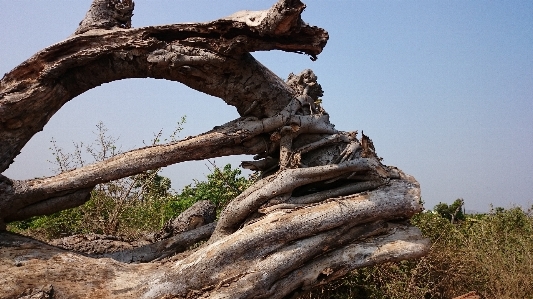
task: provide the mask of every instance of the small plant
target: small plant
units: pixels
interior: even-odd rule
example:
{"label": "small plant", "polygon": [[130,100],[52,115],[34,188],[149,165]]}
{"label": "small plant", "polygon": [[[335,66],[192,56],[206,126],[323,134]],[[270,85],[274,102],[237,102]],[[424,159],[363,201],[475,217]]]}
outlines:
{"label": "small plant", "polygon": [[[92,233],[115,235],[127,239],[133,239],[145,233],[159,230],[168,220],[177,216],[196,202],[200,200],[209,200],[217,206],[218,212],[256,180],[256,174],[247,177],[241,176],[241,169],[232,169],[230,163],[221,168],[210,162],[212,169],[206,181],[195,180],[193,184],[187,185],[179,193],[171,189],[171,181],[167,178],[160,175],[160,169],[150,170],[134,176],[103,184],[97,185],[91,193],[91,198],[84,205],[45,216],[34,217],[28,220],[14,222],[9,225],[9,230],[23,233],[45,240],[77,234]],[[52,162],[56,165],[58,172],[63,172],[87,164],[83,156],[84,151],[90,154],[93,161],[101,161],[121,153],[120,149],[116,145],[118,140],[107,135],[108,130],[103,124],[99,122],[96,133],[97,137],[92,145],[74,144],[75,149],[73,153],[67,153],[52,140],[51,148],[55,158]],[[186,118],[182,118],[177,128],[166,141],[175,141]],[[154,136],[152,144],[158,143],[162,138],[162,131]]]}
{"label": "small plant", "polygon": [[[171,190],[171,183],[169,179],[159,175],[160,169],[154,169],[136,175],[96,186],[91,193],[91,198],[83,205],[79,207],[62,211],[51,215],[35,217],[27,220],[10,224],[10,229],[14,231],[25,232],[39,238],[46,239],[56,238],[74,234],[83,233],[113,234],[127,238],[133,238],[147,230],[153,230],[159,228],[170,216],[167,206],[176,196]],[[57,172],[64,172],[87,164],[106,160],[123,152],[117,145],[118,138],[109,137],[108,130],[102,122],[96,125],[97,129],[95,141],[91,144],[75,143],[73,153],[66,152],[52,139],[51,149],[54,157],[50,162],[54,164]],[[182,118],[177,127],[170,137],[173,141],[182,128],[186,118]],[[158,144],[162,135],[161,131],[154,136],[152,145]],[[85,157],[88,153],[89,159]]]}

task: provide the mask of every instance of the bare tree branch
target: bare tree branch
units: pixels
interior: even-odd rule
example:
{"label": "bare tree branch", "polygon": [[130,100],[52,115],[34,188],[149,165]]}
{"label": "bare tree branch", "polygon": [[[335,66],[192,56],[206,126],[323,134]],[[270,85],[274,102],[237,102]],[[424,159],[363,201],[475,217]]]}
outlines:
{"label": "bare tree branch", "polygon": [[[67,102],[82,93],[101,84],[127,78],[157,78],[181,82],[195,89],[223,99],[243,114],[257,99],[261,100],[250,114],[257,117],[272,116],[285,107],[292,97],[294,92],[284,84],[282,80],[259,63],[247,53],[252,51],[277,49],[296,52],[300,51],[313,55],[320,53],[328,38],[327,33],[321,29],[301,24],[292,28],[288,37],[286,32],[282,35],[260,34],[262,27],[250,26],[244,22],[223,19],[206,23],[159,26],[135,29],[93,30],[74,36],[41,51],[5,75],[0,82],[0,171],[5,170],[28,140],[43,127],[58,109]],[[119,1],[102,0],[94,3],[99,7],[104,3]]]}
{"label": "bare tree branch", "polygon": [[[359,140],[356,132],[339,132],[329,120],[329,115],[318,103],[323,91],[312,70],[290,75],[286,83],[253,58],[249,52],[274,49],[310,55],[314,60],[329,39],[326,30],[305,24],[300,17],[305,5],[298,0],[279,0],[270,10],[238,13],[207,23],[130,28],[134,3],[130,0],[95,0],[74,35],[39,52],[0,79],[0,171],[5,170],[28,141],[64,104],[83,92],[107,82],[127,78],[156,78],[181,82],[194,89],[220,98],[237,109],[241,117],[200,135],[168,144],[145,147],[47,178],[19,181],[0,176],[0,271],[1,297],[14,298],[22,294],[55,294],[59,297],[134,298],[280,298],[335,279],[358,267],[420,256],[427,252],[428,242],[405,221],[422,210],[419,184],[414,178],[393,167],[383,165],[369,137],[363,134]],[[203,217],[185,212],[179,218],[175,237],[152,238],[155,243],[136,248],[87,256],[63,250],[28,238],[5,232],[5,222],[51,213],[82,204],[96,185],[175,163],[236,154],[255,154],[255,161],[243,162],[244,166],[262,171],[261,179],[228,204],[220,214],[218,223],[205,225]],[[178,252],[183,252],[167,260],[160,260]]]}
{"label": "bare tree branch", "polygon": [[84,19],[80,23],[80,25],[74,34],[80,34],[90,30],[97,29],[131,28],[131,18],[133,15],[134,4],[132,0],[94,0]]}
{"label": "bare tree branch", "polygon": [[129,263],[149,262],[165,258],[187,250],[187,248],[201,241],[206,240],[210,237],[216,225],[216,221],[202,226],[195,229],[183,232],[169,238],[146,245],[134,248],[130,250],[126,250],[98,255],[92,255],[93,257],[100,258],[110,258],[120,262]]}

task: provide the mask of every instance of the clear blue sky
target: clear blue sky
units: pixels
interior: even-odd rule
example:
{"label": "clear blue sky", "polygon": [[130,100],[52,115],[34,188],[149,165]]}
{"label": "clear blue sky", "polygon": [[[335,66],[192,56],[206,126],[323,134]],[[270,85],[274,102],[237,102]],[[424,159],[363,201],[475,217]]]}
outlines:
{"label": "clear blue sky", "polygon": [[[253,55],[282,78],[307,68],[314,69],[325,91],[324,106],[331,116],[332,122],[341,130],[362,130],[373,139],[378,153],[387,165],[394,165],[415,176],[422,185],[422,196],[428,209],[440,202],[450,203],[457,198],[465,198],[467,210],[487,211],[491,205],[509,207],[515,205],[530,207],[533,201],[533,1],[347,1],[308,0],[303,16],[305,22],[327,29],[331,38],[316,63],[302,55],[273,51]],[[235,110],[220,100],[189,89],[176,82],[134,79],[110,83],[92,90],[67,103],[29,143],[4,175],[17,179],[50,175],[52,154],[49,148],[52,137],[67,150],[72,150],[72,142],[91,143],[97,122],[103,121],[112,135],[118,136],[123,150],[140,147],[162,129],[169,135],[182,115],[189,118],[181,137],[197,134],[237,117]],[[66,1],[0,0],[0,72],[6,73],[41,49],[64,39],[73,33],[89,6],[90,0]],[[181,0],[177,1],[137,0],[133,20],[133,27],[213,20],[243,9],[257,10],[269,8],[275,1],[254,0],[226,1]],[[210,173],[205,162],[187,163],[164,169],[176,189]],[[237,166],[242,157],[216,160],[219,167],[230,161]]]}

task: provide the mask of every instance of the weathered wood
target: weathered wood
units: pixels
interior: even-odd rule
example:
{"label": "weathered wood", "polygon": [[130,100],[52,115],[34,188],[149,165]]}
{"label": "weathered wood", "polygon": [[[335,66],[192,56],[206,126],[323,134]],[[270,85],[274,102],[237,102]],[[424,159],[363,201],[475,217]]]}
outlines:
{"label": "weathered wood", "polygon": [[[315,60],[329,37],[325,30],[305,24],[299,16],[306,6],[298,0],[279,0],[269,11],[239,12],[231,16],[206,23],[129,28],[134,2],[127,0],[94,0],[93,4],[74,35],[39,52],[0,79],[0,171],[5,170],[29,139],[67,102],[84,92],[101,84],[125,78],[157,78],[181,82],[192,88],[220,98],[237,109],[241,117],[202,134],[172,143],[137,149],[94,164],[46,178],[18,181],[0,177],[0,297],[42,296],[66,298],[280,298],[335,279],[358,267],[421,256],[427,252],[428,243],[417,230],[404,222],[421,209],[419,185],[414,178],[393,167],[383,165],[369,137],[357,138],[357,132],[339,132],[329,120],[329,116],[316,100],[324,93],[312,70],[290,75],[286,83],[254,59],[249,52],[274,49],[306,54]],[[209,214],[183,214],[169,237],[163,234],[152,238],[153,243],[134,248],[126,246],[115,252],[94,251],[89,254],[75,253],[25,237],[3,231],[7,222],[50,213],[83,204],[95,185],[179,162],[236,154],[255,154],[257,161],[243,162],[244,166],[262,170],[262,178],[226,206],[217,223],[202,225],[212,220]],[[197,241],[209,239],[183,252]]]}
{"label": "weathered wood", "polygon": [[[344,197],[298,209],[277,211],[245,226],[236,232],[200,248],[177,261],[160,264],[130,265],[110,261],[106,259],[92,259],[57,249],[38,242],[7,233],[1,234],[0,243],[0,273],[10,273],[1,279],[5,290],[19,290],[27,288],[31,283],[26,277],[38,278],[41,285],[53,284],[55,292],[73,297],[115,296],[119,298],[136,297],[159,298],[167,293],[181,298],[193,294],[207,298],[262,298],[279,298],[298,289],[304,289],[332,280],[353,269],[387,261],[418,257],[426,253],[429,243],[416,228],[389,224],[382,220],[404,219],[420,210],[418,184],[411,178],[405,176],[404,180],[392,182],[390,186],[363,194]],[[92,275],[106,272],[107,279],[98,281],[100,287],[92,290],[84,288],[80,284],[97,283],[95,277],[82,281],[65,281],[64,275],[84,276],[85,271],[91,271]],[[55,264],[64,259],[72,262]]]}
{"label": "weathered wood", "polygon": [[216,208],[214,204],[207,200],[199,200],[177,217],[168,221],[160,231],[147,238],[153,241],[159,241],[176,235],[185,231],[191,230],[210,223],[214,222],[216,218]]}
{"label": "weathered wood", "polygon": [[[293,91],[284,84],[282,80],[255,60],[248,52],[274,49],[318,55],[326,43],[328,36],[325,30],[298,22],[288,31],[277,34],[262,28],[267,26],[228,18],[206,23],[169,25],[132,29],[90,30],[44,49],[5,75],[0,82],[0,163],[0,171],[5,170],[27,141],[44,126],[57,110],[74,97],[101,84],[127,78],[157,78],[181,82],[193,88],[222,99],[242,113],[256,101],[256,108],[249,114],[257,117],[272,116],[285,107],[292,97]],[[270,13],[265,16],[276,17]]]}
{"label": "weathered wood", "polygon": [[58,239],[52,240],[49,244],[65,249],[97,258],[111,258],[117,261],[128,263],[150,262],[155,260],[159,260],[187,250],[187,248],[201,241],[207,240],[212,234],[216,225],[215,220],[215,205],[206,200],[202,200],[195,203],[177,217],[168,221],[161,231],[156,233],[152,233],[138,240],[128,241],[113,236],[92,234],[84,235],[76,235]]}
{"label": "weathered wood", "polygon": [[145,263],[163,259],[185,251],[190,247],[201,241],[207,240],[211,235],[217,223],[213,222],[208,224],[189,230],[178,233],[171,237],[160,240],[154,243],[113,252],[91,255],[92,257],[101,258],[110,258],[125,263]]}
{"label": "weathered wood", "polygon": [[134,4],[132,0],[97,0],[93,1],[89,10],[75,32],[75,34],[80,34],[91,30],[98,29],[131,28],[131,19],[133,15]]}

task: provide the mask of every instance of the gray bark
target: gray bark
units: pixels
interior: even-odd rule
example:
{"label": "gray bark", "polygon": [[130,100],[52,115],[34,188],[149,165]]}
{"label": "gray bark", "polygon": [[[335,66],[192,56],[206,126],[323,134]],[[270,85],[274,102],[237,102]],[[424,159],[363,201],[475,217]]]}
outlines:
{"label": "gray bark", "polygon": [[95,0],[84,18],[75,32],[75,34],[80,34],[95,29],[131,28],[131,18],[133,15],[134,4],[132,0]]}
{"label": "gray bark", "polygon": [[[157,78],[181,82],[197,90],[220,98],[237,109],[241,117],[202,134],[172,143],[137,149],[94,164],[46,178],[18,182],[0,175],[0,230],[5,228],[5,223],[51,213],[85,203],[95,185],[183,161],[238,154],[255,154],[255,161],[242,162],[244,167],[263,171],[261,179],[228,204],[215,224],[207,209],[201,214],[185,214],[175,223],[169,223],[170,238],[163,232],[151,239],[154,243],[110,253],[79,254],[6,232],[0,232],[0,297],[11,298],[41,294],[58,298],[164,298],[281,298],[337,278],[356,268],[384,262],[418,257],[427,253],[428,241],[405,221],[421,210],[419,185],[414,178],[393,167],[383,165],[369,137],[357,138],[357,132],[340,132],[329,121],[329,115],[316,101],[324,93],[311,69],[289,77],[286,83],[254,59],[249,52],[274,49],[306,54],[315,60],[329,37],[325,30],[305,24],[299,16],[306,6],[298,0],[281,0],[267,11],[242,12],[208,23],[182,24],[130,29],[133,2],[125,0],[95,0],[74,35],[39,52],[0,79],[0,171],[7,169],[22,148],[64,104],[83,92],[107,82],[127,78]],[[200,240],[207,240],[202,245],[186,250]]]}

